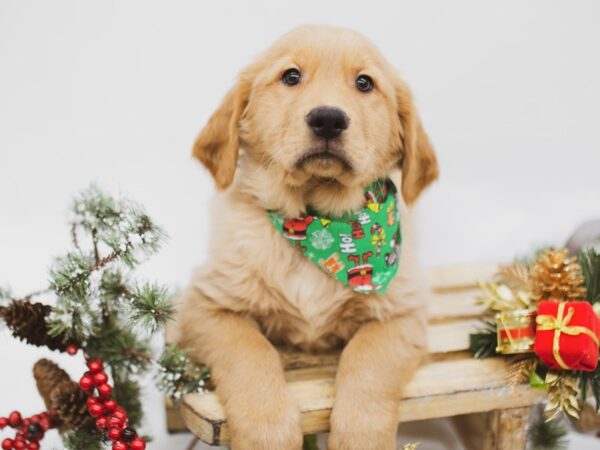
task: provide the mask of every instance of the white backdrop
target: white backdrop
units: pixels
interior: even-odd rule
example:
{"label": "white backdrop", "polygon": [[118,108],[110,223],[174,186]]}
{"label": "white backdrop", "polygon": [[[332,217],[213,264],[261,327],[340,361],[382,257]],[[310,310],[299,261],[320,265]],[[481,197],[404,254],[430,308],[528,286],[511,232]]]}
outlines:
{"label": "white backdrop", "polygon": [[[70,240],[64,221],[67,202],[73,192],[92,181],[140,200],[172,236],[162,253],[144,267],[145,274],[180,287],[187,281],[193,266],[204,260],[212,181],[189,156],[192,140],[233,81],[236,72],[286,30],[303,23],[321,23],[351,27],[368,35],[400,70],[414,90],[423,121],[436,146],[443,176],[418,205],[422,261],[428,265],[508,259],[541,243],[561,243],[579,222],[600,215],[600,140],[598,129],[600,118],[600,3],[596,1],[349,1],[254,2],[148,1],[54,1],[0,0],[0,283],[9,282],[18,293],[43,286],[51,256],[61,253]],[[17,405],[26,413],[41,409],[29,371],[40,351],[15,342],[5,333],[0,334],[0,414]],[[160,413],[154,413],[151,424],[160,449],[166,443]],[[159,410],[159,396],[149,393],[148,408]],[[74,361],[67,364],[76,373]]]}

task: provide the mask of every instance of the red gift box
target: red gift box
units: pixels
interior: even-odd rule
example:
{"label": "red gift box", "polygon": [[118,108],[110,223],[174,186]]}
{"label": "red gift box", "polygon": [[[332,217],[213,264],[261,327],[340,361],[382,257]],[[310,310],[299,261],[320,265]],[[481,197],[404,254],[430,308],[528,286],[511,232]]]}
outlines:
{"label": "red gift box", "polygon": [[583,301],[564,302],[546,301],[541,301],[538,306],[538,314],[536,320],[537,327],[534,347],[534,351],[543,362],[551,369],[594,371],[598,364],[600,337],[600,319],[596,314],[590,303]]}

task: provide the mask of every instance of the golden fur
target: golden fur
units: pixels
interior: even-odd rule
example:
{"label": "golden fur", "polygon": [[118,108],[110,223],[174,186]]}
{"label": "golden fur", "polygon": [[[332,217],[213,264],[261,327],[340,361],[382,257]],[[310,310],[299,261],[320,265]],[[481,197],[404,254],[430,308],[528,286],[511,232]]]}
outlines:
{"label": "golden fur", "polygon": [[[191,349],[194,357],[211,367],[219,396],[224,405],[230,427],[233,450],[300,450],[302,443],[298,407],[287,391],[281,363],[273,342],[315,351],[345,344],[336,380],[336,398],[331,418],[329,450],[394,450],[398,404],[402,388],[418,365],[426,347],[424,307],[427,295],[414,259],[414,241],[408,207],[400,201],[403,236],[399,272],[386,294],[359,295],[323,272],[288,243],[271,224],[264,210],[275,209],[292,218],[303,214],[308,205],[325,214],[340,215],[361,206],[364,187],[375,179],[402,173],[401,194],[409,206],[439,174],[435,155],[415,110],[409,90],[373,45],[356,32],[328,27],[301,27],[285,35],[244,72],[197,138],[193,154],[210,170],[220,191],[215,199],[209,263],[198,270],[190,287],[182,294],[179,321],[180,342]],[[323,104],[344,109],[350,120],[350,127],[332,145],[348,159],[352,170],[336,159],[317,160],[298,166],[295,161],[307,150],[319,144],[304,120],[310,110]],[[292,67],[301,70],[302,83],[291,87],[281,82],[282,72]],[[367,93],[356,90],[355,79],[360,73],[372,76],[376,89]]]}

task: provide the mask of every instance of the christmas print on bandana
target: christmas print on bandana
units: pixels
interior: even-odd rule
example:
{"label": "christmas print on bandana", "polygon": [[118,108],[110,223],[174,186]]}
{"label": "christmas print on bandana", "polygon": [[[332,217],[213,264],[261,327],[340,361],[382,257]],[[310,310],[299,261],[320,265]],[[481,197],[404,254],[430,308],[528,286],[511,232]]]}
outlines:
{"label": "christmas print on bandana", "polygon": [[269,211],[268,216],[277,230],[310,260],[330,275],[357,292],[365,294],[386,292],[389,284],[397,273],[399,249],[401,242],[401,232],[396,201],[396,189],[390,180],[377,180],[366,189],[364,206],[360,210],[337,219],[311,214],[301,218],[289,219],[274,211]]}

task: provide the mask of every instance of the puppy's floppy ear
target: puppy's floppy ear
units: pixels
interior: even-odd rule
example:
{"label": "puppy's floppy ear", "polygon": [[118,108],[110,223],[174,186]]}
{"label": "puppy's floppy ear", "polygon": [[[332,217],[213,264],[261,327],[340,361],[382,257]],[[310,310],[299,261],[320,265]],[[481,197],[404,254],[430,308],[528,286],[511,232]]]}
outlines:
{"label": "puppy's floppy ear", "polygon": [[201,131],[193,146],[193,154],[211,173],[218,189],[225,189],[232,183],[236,169],[239,149],[239,122],[248,103],[251,87],[250,81],[242,75],[234,86],[227,94],[218,109],[213,113],[205,127]]}
{"label": "puppy's floppy ear", "polygon": [[406,84],[399,80],[396,84],[396,96],[398,112],[402,128],[400,132],[402,144],[402,154],[399,164],[402,170],[402,192],[405,202],[410,205],[414,202],[426,187],[438,178],[439,168],[435,152],[423,127],[414,105],[411,93]]}

